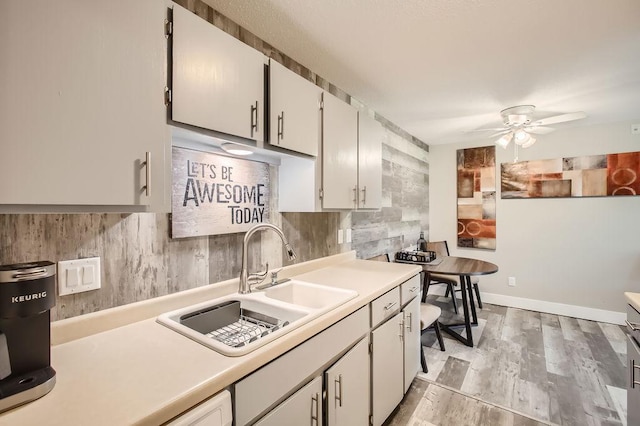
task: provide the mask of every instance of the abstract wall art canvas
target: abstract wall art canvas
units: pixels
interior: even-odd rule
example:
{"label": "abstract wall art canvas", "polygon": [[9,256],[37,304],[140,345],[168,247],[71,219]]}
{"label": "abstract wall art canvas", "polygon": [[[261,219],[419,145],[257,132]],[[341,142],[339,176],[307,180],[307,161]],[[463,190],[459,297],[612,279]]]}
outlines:
{"label": "abstract wall art canvas", "polygon": [[458,247],[467,247],[492,250],[496,249],[496,179],[495,146],[482,147],[457,150],[457,242]]}
{"label": "abstract wall art canvas", "polygon": [[577,157],[570,157],[548,160],[540,160],[501,164],[501,195],[502,199],[521,198],[582,197],[640,195],[640,152],[629,152]]}

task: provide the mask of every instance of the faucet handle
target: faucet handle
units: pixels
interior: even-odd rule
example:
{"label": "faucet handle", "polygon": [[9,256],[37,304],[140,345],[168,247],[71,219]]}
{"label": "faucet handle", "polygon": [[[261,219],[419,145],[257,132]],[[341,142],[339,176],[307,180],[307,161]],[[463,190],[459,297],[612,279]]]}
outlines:
{"label": "faucet handle", "polygon": [[282,267],[271,272],[271,285],[277,285],[278,283],[278,274],[282,269]]}
{"label": "faucet handle", "polygon": [[262,272],[252,273],[248,275],[248,282],[251,283],[255,284],[264,281],[267,275],[269,270],[269,265],[267,261],[266,265],[266,269]]}

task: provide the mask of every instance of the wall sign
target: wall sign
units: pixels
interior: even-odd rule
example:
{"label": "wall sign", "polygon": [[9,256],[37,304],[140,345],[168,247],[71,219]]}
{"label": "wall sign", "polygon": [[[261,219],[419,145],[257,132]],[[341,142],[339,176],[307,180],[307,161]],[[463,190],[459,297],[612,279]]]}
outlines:
{"label": "wall sign", "polygon": [[257,223],[269,222],[270,211],[269,207],[270,191],[269,164],[217,155],[210,153],[174,147],[172,151],[172,195],[171,238],[176,238],[244,232]]}
{"label": "wall sign", "polygon": [[482,147],[457,150],[457,235],[458,247],[469,247],[494,250],[496,246],[496,207],[495,146]]}
{"label": "wall sign", "polygon": [[501,195],[502,199],[515,198],[581,197],[640,195],[640,152],[628,152],[602,155],[572,157],[501,164]]}

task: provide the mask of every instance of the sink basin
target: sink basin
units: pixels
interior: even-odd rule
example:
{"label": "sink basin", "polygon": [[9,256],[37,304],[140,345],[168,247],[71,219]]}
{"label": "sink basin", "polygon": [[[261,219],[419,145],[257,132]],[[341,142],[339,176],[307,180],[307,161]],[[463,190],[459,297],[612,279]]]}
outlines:
{"label": "sink basin", "polygon": [[320,285],[294,280],[266,289],[264,293],[267,298],[274,299],[291,304],[313,309],[324,309],[328,307],[335,307],[357,296],[357,292],[352,290],[348,290]]}
{"label": "sink basin", "polygon": [[280,337],[327,312],[356,297],[358,292],[293,280],[270,288],[263,292],[244,294],[237,293],[163,314],[156,318],[158,322],[224,355],[231,356],[242,356]]}

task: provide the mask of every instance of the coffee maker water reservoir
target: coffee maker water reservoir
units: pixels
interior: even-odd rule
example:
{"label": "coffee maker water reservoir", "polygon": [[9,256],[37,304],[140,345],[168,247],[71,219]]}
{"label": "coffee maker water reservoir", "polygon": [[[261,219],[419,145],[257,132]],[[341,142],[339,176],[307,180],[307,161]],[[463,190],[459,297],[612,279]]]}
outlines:
{"label": "coffee maker water reservoir", "polygon": [[55,371],[50,364],[50,310],[55,304],[55,291],[56,265],[48,261],[35,262],[0,266],[0,412],[28,402],[43,396],[53,389],[55,382]]}

